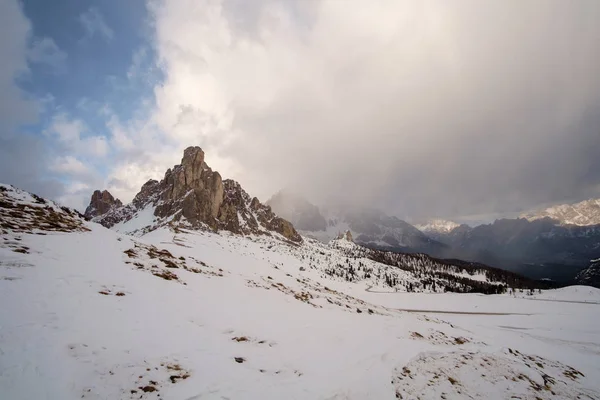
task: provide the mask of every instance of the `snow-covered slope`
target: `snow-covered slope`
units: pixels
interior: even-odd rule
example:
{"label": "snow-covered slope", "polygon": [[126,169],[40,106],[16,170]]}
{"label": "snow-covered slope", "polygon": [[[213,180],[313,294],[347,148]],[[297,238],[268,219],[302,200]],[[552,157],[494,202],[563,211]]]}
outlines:
{"label": "snow-covered slope", "polygon": [[[312,399],[479,398],[599,398],[600,367],[596,361],[600,345],[600,327],[596,304],[538,302],[504,295],[492,296],[447,294],[397,293],[386,282],[393,271],[404,282],[422,282],[426,268],[414,272],[376,261],[352,242],[341,239],[328,245],[308,239],[296,245],[273,236],[221,233],[164,226],[139,237],[128,236],[81,219],[76,213],[4,185],[0,191],[0,302],[0,398],[13,399]],[[326,271],[351,270],[361,279],[350,279]],[[450,306],[459,311],[456,315],[435,311]],[[472,308],[482,303],[482,312]],[[480,274],[472,279],[486,279]]]}
{"label": "snow-covered slope", "polygon": [[423,224],[419,224],[413,225],[418,229],[425,233],[441,233],[446,234],[450,232],[461,225],[457,223],[452,221],[440,219],[432,219]]}
{"label": "snow-covered slope", "polygon": [[547,217],[559,221],[560,224],[565,225],[577,225],[581,226],[598,225],[600,224],[600,199],[591,199],[573,204],[566,204],[550,207],[546,209],[521,215],[523,218],[527,218],[529,220],[535,220]]}

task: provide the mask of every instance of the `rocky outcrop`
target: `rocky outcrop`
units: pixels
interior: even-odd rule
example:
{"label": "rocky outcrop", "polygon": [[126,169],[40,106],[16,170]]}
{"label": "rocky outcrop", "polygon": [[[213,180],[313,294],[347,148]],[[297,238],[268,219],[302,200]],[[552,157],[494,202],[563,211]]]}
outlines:
{"label": "rocky outcrop", "polygon": [[345,240],[349,242],[354,242],[352,234],[350,230],[345,230],[347,231],[343,233],[339,233],[337,237],[334,239],[339,240]]}
{"label": "rocky outcrop", "polygon": [[270,207],[264,205],[256,198],[251,198],[238,183],[232,180],[223,181],[219,173],[211,169],[205,162],[205,155],[200,147],[188,147],[184,152],[181,164],[167,170],[162,181],[150,180],[143,185],[140,191],[129,205],[111,208],[106,212],[97,216],[94,220],[109,228],[120,222],[127,222],[144,209],[153,207],[154,225],[142,228],[147,231],[167,223],[199,229],[224,230],[239,234],[280,234],[286,239],[297,243],[303,241],[291,223],[277,216]]}
{"label": "rocky outcrop", "polygon": [[204,224],[214,229],[218,228],[217,218],[223,199],[223,184],[220,174],[211,170],[204,161],[204,152],[198,147],[190,147],[185,150],[181,164],[166,172],[164,178],[160,183],[161,188],[160,201],[155,210],[155,215],[164,218],[174,215],[175,221],[184,218],[194,226]]}
{"label": "rocky outcrop", "polygon": [[262,204],[256,197],[252,198],[243,189],[238,182],[231,180],[226,180],[223,182],[224,190],[223,202],[220,208],[218,219],[221,228],[235,233],[246,234],[270,234],[270,232],[275,232],[294,242],[301,242],[302,238],[296,231],[292,224],[286,220],[277,216],[270,207]]}
{"label": "rocky outcrop", "polygon": [[111,209],[121,207],[123,206],[122,202],[118,199],[116,199],[106,190],[103,191],[97,190],[92,194],[91,200],[89,205],[86,209],[84,214],[86,218],[91,218],[103,215],[110,211]]}
{"label": "rocky outcrop", "polygon": [[161,192],[161,186],[158,181],[154,180],[148,180],[142,187],[139,193],[133,199],[132,203],[136,208],[140,209],[144,207],[145,205],[157,200],[157,199]]}

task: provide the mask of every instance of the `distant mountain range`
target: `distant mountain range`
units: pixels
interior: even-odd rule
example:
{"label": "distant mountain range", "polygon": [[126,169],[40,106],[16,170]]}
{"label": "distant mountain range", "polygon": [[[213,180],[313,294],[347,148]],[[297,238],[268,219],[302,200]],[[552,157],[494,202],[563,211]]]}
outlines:
{"label": "distant mountain range", "polygon": [[[285,192],[280,192],[267,202],[276,213],[291,221],[303,235],[327,241],[346,230],[351,231],[356,242],[372,248],[391,250],[406,253],[425,253],[435,257],[450,259],[460,259],[483,263],[515,272],[537,279],[549,279],[564,283],[573,283],[577,274],[589,266],[590,260],[600,258],[600,224],[582,224],[595,221],[597,209],[596,201],[588,201],[569,206],[571,211],[567,212],[567,205],[544,210],[557,218],[535,214],[527,218],[501,219],[489,224],[472,227],[445,220],[433,220],[414,226],[393,216],[389,216],[380,211],[353,207],[317,207],[298,195]],[[561,220],[556,210],[563,210]],[[579,213],[578,219],[573,216],[575,212]],[[573,224],[575,220],[580,224]]]}
{"label": "distant mountain range", "polygon": [[588,266],[591,259],[597,258],[600,253],[600,225],[588,226],[560,225],[556,220],[545,218],[530,221],[523,218],[516,219],[501,219],[489,224],[472,227],[462,225],[447,233],[437,233],[431,236],[448,246],[444,257],[453,257],[480,262],[524,274],[535,279],[547,278],[564,282],[571,282],[579,271]]}
{"label": "distant mountain range", "polygon": [[572,225],[583,226],[600,225],[600,199],[590,199],[574,204],[566,204],[550,207],[539,211],[523,214],[521,217],[531,221],[546,218],[550,218],[556,220],[562,225]]}
{"label": "distant mountain range", "polygon": [[440,219],[433,219],[421,224],[415,224],[414,226],[421,231],[427,234],[432,233],[432,234],[439,233],[448,233],[461,225],[457,223],[452,221]]}

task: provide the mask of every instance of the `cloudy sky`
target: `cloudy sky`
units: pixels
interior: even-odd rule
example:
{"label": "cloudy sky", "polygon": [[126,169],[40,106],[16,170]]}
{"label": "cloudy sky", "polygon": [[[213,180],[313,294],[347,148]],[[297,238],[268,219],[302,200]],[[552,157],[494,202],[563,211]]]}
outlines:
{"label": "cloudy sky", "polygon": [[0,0],[0,179],[83,210],[93,189],[106,188],[127,203],[148,178],[161,178],[167,168],[179,162],[184,147],[197,144],[205,150],[209,165],[264,200],[281,188],[293,189],[317,203],[357,203],[378,207],[404,218],[443,217],[465,221],[512,214],[540,206],[600,196],[600,0],[463,1],[337,0],[146,0]]}

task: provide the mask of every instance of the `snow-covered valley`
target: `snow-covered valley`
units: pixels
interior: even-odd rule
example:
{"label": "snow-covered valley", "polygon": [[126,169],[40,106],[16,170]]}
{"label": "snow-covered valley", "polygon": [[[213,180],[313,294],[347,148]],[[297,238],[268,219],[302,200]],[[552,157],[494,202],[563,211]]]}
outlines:
{"label": "snow-covered valley", "polygon": [[[342,238],[328,245],[306,239],[298,245],[270,235],[237,235],[223,231],[219,233],[165,226],[135,238],[83,220],[74,213],[5,186],[3,197],[0,255],[0,387],[4,399],[389,399],[446,398],[596,399],[600,397],[600,321],[596,318],[600,305],[600,290],[587,287],[571,287],[527,295],[527,291],[497,295],[434,293],[429,286],[420,287],[414,273],[356,256],[356,245]],[[329,267],[346,264],[358,265],[375,276],[348,281],[344,276],[327,273]],[[422,293],[405,293],[401,285],[389,286],[378,271],[395,271],[398,280],[415,283]]]}

